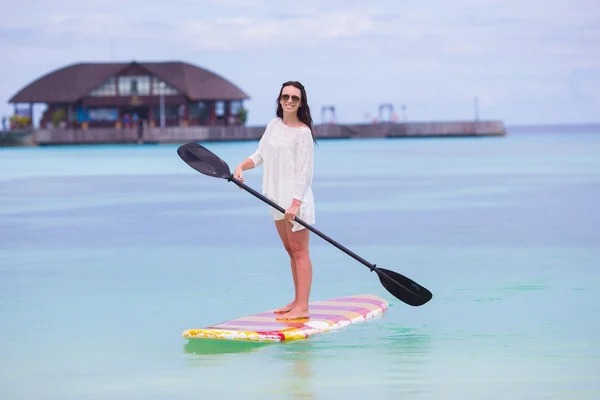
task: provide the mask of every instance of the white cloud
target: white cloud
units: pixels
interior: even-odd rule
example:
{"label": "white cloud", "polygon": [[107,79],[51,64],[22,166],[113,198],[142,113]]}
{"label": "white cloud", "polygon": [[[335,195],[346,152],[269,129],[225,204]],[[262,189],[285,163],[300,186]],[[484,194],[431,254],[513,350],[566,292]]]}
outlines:
{"label": "white cloud", "polygon": [[312,47],[322,45],[328,46],[331,42],[340,39],[355,38],[367,33],[376,32],[377,27],[373,20],[366,16],[352,10],[325,14],[294,17],[279,19],[274,18],[222,17],[214,19],[189,19],[181,22],[181,31],[176,37],[189,38],[191,46],[198,50],[206,49],[224,51],[232,51],[244,49],[267,49],[273,46],[285,46],[291,50],[289,46]]}
{"label": "white cloud", "polygon": [[[442,1],[401,6],[395,3],[351,3],[358,5],[323,12],[317,10],[324,7],[320,1],[307,1],[301,5],[294,3],[281,9],[289,9],[285,15],[279,10],[280,2],[241,2],[237,0],[219,1],[207,1],[215,8],[206,12],[191,12],[174,16],[168,8],[150,18],[145,17],[134,3],[111,1],[104,3],[89,2],[90,10],[69,1],[61,11],[35,14],[26,19],[10,19],[0,22],[1,27],[33,30],[44,36],[76,34],[84,38],[106,39],[112,37],[158,39],[164,44],[185,42],[196,50],[236,51],[242,49],[263,49],[279,45],[329,48],[336,45],[346,49],[366,50],[374,48],[444,52],[459,55],[488,54],[500,51],[533,50],[531,46],[534,42],[548,46],[557,38],[566,37],[574,41],[585,40],[584,36],[591,33],[598,38],[597,21],[600,14],[591,1],[570,2],[562,1],[545,2],[539,1],[521,2],[473,1],[454,2],[451,7]],[[208,2],[172,0],[171,5],[178,11],[185,3],[190,10],[199,9]],[[242,5],[251,3],[256,12],[248,15]],[[148,8],[157,8],[156,3],[148,3]],[[25,0],[33,6],[37,1]]]}

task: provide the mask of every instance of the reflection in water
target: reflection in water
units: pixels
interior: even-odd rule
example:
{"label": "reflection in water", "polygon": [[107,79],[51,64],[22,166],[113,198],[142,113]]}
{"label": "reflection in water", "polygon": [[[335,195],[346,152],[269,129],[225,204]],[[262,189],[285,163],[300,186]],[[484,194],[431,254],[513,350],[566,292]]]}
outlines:
{"label": "reflection in water", "polygon": [[[306,340],[283,343],[268,343],[211,339],[189,339],[184,346],[184,353],[208,357],[202,357],[202,366],[216,365],[220,359],[219,355],[253,353],[268,346],[275,351],[277,369],[283,375],[275,380],[278,386],[274,389],[278,395],[284,394],[289,395],[292,400],[311,400],[315,398],[310,386],[313,376],[311,361],[314,355],[311,340]],[[235,363],[239,366],[245,365],[243,363]],[[269,393],[274,388],[268,388]]]}
{"label": "reflection in water", "polygon": [[184,346],[184,351],[186,354],[205,355],[211,355],[252,352],[269,344],[269,343],[242,341],[207,339],[190,339]]}
{"label": "reflection in water", "polygon": [[315,351],[313,341],[314,337],[306,340],[291,342],[281,347],[281,351],[277,352],[276,357],[285,364],[286,368],[289,369],[289,379],[283,379],[281,383],[284,385],[281,389],[280,393],[285,393],[289,395],[290,399],[299,400],[312,400],[316,398],[311,386],[314,376],[312,363],[314,359]]}

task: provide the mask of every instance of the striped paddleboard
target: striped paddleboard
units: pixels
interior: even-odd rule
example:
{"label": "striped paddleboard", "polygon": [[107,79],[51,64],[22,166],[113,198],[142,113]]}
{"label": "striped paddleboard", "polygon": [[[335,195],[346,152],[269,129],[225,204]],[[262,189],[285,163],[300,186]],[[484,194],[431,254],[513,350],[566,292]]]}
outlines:
{"label": "striped paddleboard", "polygon": [[187,339],[214,339],[261,342],[277,342],[304,339],[314,334],[336,329],[380,315],[389,308],[386,300],[374,295],[355,295],[328,300],[316,301],[309,304],[310,318],[286,321],[277,320],[277,315],[272,310],[240,318],[199,329],[187,329],[181,335]]}

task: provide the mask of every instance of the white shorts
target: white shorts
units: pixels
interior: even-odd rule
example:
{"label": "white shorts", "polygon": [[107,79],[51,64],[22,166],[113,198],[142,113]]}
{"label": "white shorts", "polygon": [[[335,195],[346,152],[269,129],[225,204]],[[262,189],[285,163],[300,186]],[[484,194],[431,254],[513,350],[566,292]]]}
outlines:
{"label": "white shorts", "polygon": [[[311,192],[311,196],[307,196],[306,200],[301,203],[299,210],[296,217],[311,225],[315,224],[315,207]],[[284,219],[284,214],[272,207],[268,207],[270,208],[270,213],[274,220],[276,221]],[[292,220],[292,232],[296,232],[306,227]]]}

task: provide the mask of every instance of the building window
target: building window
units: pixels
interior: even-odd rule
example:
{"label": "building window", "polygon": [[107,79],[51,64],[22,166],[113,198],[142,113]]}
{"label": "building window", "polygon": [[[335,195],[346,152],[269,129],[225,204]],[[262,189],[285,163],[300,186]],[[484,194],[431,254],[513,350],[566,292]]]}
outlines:
{"label": "building window", "polygon": [[[179,106],[177,105],[165,105],[165,115],[166,119],[172,119],[174,120],[179,118]],[[161,111],[160,106],[156,105],[157,106],[152,106],[152,111],[154,119],[158,121],[160,120]]]}
{"label": "building window", "polygon": [[84,122],[88,121],[93,122],[113,122],[117,120],[119,115],[119,111],[118,108],[89,108],[80,106],[76,109],[77,121],[80,122]]}
{"label": "building window", "polygon": [[119,93],[122,96],[143,96],[150,95],[150,76],[121,76],[118,81]]}
{"label": "building window", "polygon": [[178,93],[176,89],[169,85],[165,82],[156,77],[153,77],[152,84],[152,93],[155,95],[174,95]]}
{"label": "building window", "polygon": [[116,96],[117,94],[115,77],[110,77],[108,81],[91,91],[89,95],[96,97],[101,97]]}
{"label": "building window", "polygon": [[230,111],[231,115],[237,115],[237,114],[242,107],[242,101],[232,101],[230,104]]}
{"label": "building window", "polygon": [[215,104],[215,113],[217,117],[223,117],[225,114],[225,102],[223,101],[216,101]]}
{"label": "building window", "polygon": [[203,102],[199,102],[195,103],[190,103],[189,106],[188,111],[188,115],[189,119],[204,119],[208,117],[209,116],[207,107],[205,103]]}

